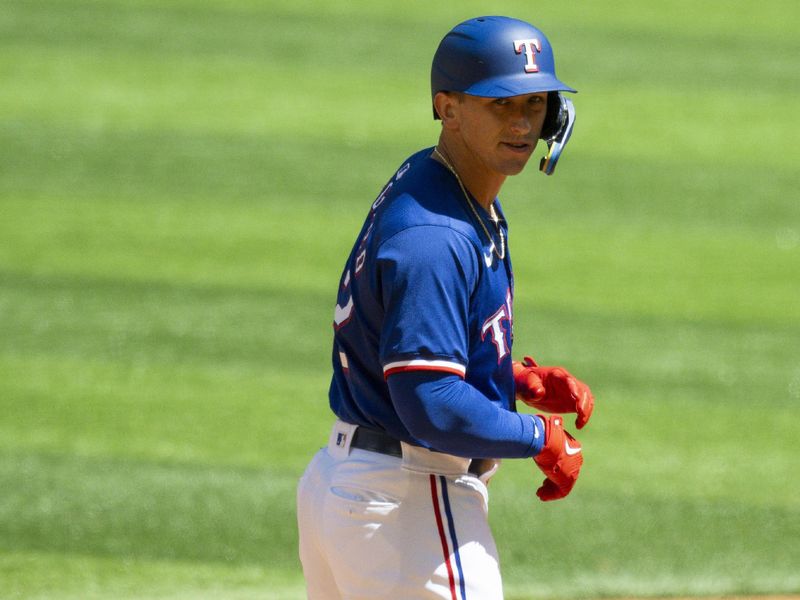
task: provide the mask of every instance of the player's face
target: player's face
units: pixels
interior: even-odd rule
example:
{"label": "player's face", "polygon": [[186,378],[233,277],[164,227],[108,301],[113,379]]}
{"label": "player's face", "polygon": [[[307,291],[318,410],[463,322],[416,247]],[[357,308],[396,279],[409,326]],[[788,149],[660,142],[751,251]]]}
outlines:
{"label": "player's face", "polygon": [[540,135],[546,113],[547,93],[542,92],[503,98],[491,98],[462,95],[459,108],[459,129],[464,143],[484,166],[490,170],[503,175],[516,175],[522,171],[534,150]]}

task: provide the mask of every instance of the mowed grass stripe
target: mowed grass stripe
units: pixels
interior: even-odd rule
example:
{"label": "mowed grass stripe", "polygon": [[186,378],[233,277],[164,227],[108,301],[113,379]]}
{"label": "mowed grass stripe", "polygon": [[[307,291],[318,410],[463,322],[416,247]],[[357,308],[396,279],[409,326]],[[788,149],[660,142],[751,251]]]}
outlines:
{"label": "mowed grass stripe", "polygon": [[[183,366],[237,369],[249,374],[275,371],[302,373],[311,365],[322,367],[327,360],[329,316],[327,299],[322,295],[221,286],[217,288],[81,278],[4,277],[1,299],[5,335],[0,344],[8,356],[36,356],[90,361],[109,360],[134,365]],[[689,318],[664,310],[641,313],[635,319],[626,310],[575,308],[546,301],[537,292],[534,277],[529,279],[532,290],[518,300],[518,334],[551,360],[568,360],[600,365],[596,377],[624,375],[614,364],[636,367],[629,372],[647,379],[677,369],[685,382],[711,365],[709,379],[727,385],[726,393],[750,395],[745,384],[752,376],[741,364],[753,365],[762,375],[771,374],[761,385],[764,392],[779,383],[788,387],[796,355],[798,331],[789,317],[771,323],[717,318]]]}
{"label": "mowed grass stripe", "polygon": [[[294,478],[280,478],[269,472],[205,468],[198,465],[154,464],[27,455],[4,456],[3,480],[24,482],[12,502],[3,502],[2,513],[14,513],[14,520],[2,519],[6,549],[14,552],[61,549],[65,552],[135,560],[171,560],[256,566],[268,559],[272,568],[295,561],[291,540],[274,539],[274,535],[287,535],[284,519],[293,517],[291,506],[276,512],[276,502],[294,486]],[[532,490],[520,487],[499,489],[500,510],[493,513],[498,538],[524,539],[528,535],[548,536],[552,552],[538,560],[534,570],[544,586],[553,585],[543,573],[558,571],[572,592],[600,593],[617,588],[626,593],[641,593],[651,572],[664,572],[671,585],[663,588],[664,593],[683,576],[678,592],[699,593],[698,586],[717,577],[717,588],[729,592],[762,592],[767,573],[777,578],[768,589],[789,591],[797,580],[783,576],[799,558],[793,549],[774,545],[775,536],[796,535],[796,510],[720,500],[669,498],[631,493],[632,482],[616,477],[619,493],[593,491],[590,497],[579,494],[571,505],[548,510],[548,520],[519,506],[526,496],[533,503]],[[611,532],[602,528],[607,518],[624,512],[625,531]],[[507,545],[505,553],[513,566],[526,554],[522,543]],[[715,575],[718,570],[731,569],[730,552],[741,557],[724,578]],[[564,566],[559,557],[567,553],[576,560]],[[606,535],[584,536],[597,528]],[[718,554],[719,544],[724,542],[727,553]],[[669,553],[676,545],[682,552]],[[630,478],[643,475],[632,471]],[[46,490],[58,489],[56,496]]]}
{"label": "mowed grass stripe", "polygon": [[[209,294],[245,309],[264,301],[258,311],[280,314],[280,304],[308,298],[309,309],[284,316],[289,319],[325,312],[333,300],[325,291],[338,281],[341,260],[360,224],[361,212],[349,211],[339,230],[329,232],[325,222],[314,219],[315,208],[276,208],[190,203],[169,208],[157,203],[141,204],[127,220],[117,218],[125,203],[112,202],[96,207],[92,204],[54,201],[37,203],[9,203],[4,226],[9,243],[0,252],[8,270],[3,276],[10,290],[18,284],[32,289],[63,288],[79,293],[81,284],[135,296],[172,296],[172,301],[188,305]],[[639,232],[623,223],[578,226],[555,220],[543,227],[521,206],[513,205],[519,216],[512,234],[520,305],[571,307],[575,310],[698,318],[744,322],[755,319],[792,328],[798,319],[797,288],[789,274],[800,270],[800,248],[787,228],[777,228],[770,234],[715,230],[699,225],[681,232],[665,227]],[[35,270],[37,276],[14,272],[20,268]],[[34,210],[44,218],[33,219]],[[277,221],[284,227],[268,227]],[[300,228],[306,217],[310,225]]]}
{"label": "mowed grass stripe", "polygon": [[[7,452],[39,452],[66,457],[75,455],[100,459],[193,462],[219,467],[268,468],[296,478],[317,448],[323,445],[333,418],[325,414],[327,377],[302,370],[249,367],[228,364],[171,364],[149,358],[141,362],[135,359],[117,361],[48,355],[27,358],[0,353],[0,408],[4,417],[0,422],[0,449]],[[293,503],[290,498],[283,498],[284,503]]]}
{"label": "mowed grass stripe", "polygon": [[227,600],[300,600],[305,597],[302,583],[295,578],[288,578],[283,571],[265,566],[253,566],[227,563],[129,558],[121,561],[118,557],[93,556],[85,554],[64,554],[45,552],[4,552],[0,558],[0,576],[4,584],[4,597],[10,600],[39,600],[56,597],[60,600],[105,600],[110,597],[121,600],[140,600],[144,598],[159,600],[174,600],[215,599],[223,597]]}
{"label": "mowed grass stripe", "polygon": [[6,551],[32,550],[110,556],[266,565],[294,568],[297,560],[294,551],[294,507],[279,501],[294,491],[295,478],[266,467],[256,469],[211,467],[200,464],[174,464],[45,455],[4,453],[2,463],[3,488],[15,484],[15,495],[5,497],[0,507],[2,530],[1,543]]}
{"label": "mowed grass stripe", "polygon": [[[535,501],[532,490],[513,488],[514,494],[506,495],[502,489],[494,498],[504,502],[492,515],[493,526],[504,543],[500,558],[506,566],[507,596],[513,598],[554,597],[633,597],[757,595],[772,593],[792,593],[800,582],[792,566],[798,559],[797,547],[777,545],[773,542],[791,532],[797,536],[796,512],[789,508],[757,506],[742,501],[668,498],[661,493],[628,495],[625,480],[618,479],[617,492],[591,492],[568,507],[548,507],[541,511],[506,510],[509,505]],[[512,539],[525,538],[529,541],[540,536],[547,538],[549,551],[535,561],[530,561],[530,544],[509,544]],[[604,525],[611,515],[624,515],[624,526],[611,530]],[[517,582],[527,582],[528,588]]]}

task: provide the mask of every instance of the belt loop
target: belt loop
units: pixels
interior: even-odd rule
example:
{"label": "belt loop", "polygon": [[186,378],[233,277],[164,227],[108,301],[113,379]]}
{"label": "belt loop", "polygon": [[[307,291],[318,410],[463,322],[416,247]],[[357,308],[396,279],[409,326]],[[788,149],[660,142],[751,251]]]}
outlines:
{"label": "belt loop", "polygon": [[331,456],[338,459],[346,458],[349,454],[353,436],[357,426],[353,424],[347,423],[341,420],[337,420],[334,424],[329,438],[328,447],[328,451]]}

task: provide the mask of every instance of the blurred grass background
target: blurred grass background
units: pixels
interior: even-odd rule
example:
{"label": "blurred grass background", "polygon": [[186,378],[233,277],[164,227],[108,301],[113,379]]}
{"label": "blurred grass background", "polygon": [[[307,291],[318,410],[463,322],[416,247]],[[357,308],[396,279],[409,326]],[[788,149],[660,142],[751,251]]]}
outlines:
{"label": "blurred grass background", "polygon": [[439,39],[458,21],[482,14],[507,14],[532,21],[549,33],[561,78],[578,88],[576,132],[554,178],[531,170],[509,181],[503,191],[516,273],[516,349],[547,363],[562,363],[591,383],[599,404],[591,425],[581,435],[587,464],[568,501],[543,506],[533,495],[540,476],[529,463],[508,460],[492,487],[492,514],[509,598],[760,594],[800,592],[800,420],[800,210],[797,160],[800,6],[793,0],[766,0],[761,3],[613,1],[535,5],[524,2],[279,2],[247,0],[9,0],[0,8],[0,598],[302,598],[303,590],[296,543],[293,488],[307,460],[327,437],[330,323],[340,269],[373,198],[404,157],[435,142],[439,127],[430,120],[428,65]]}

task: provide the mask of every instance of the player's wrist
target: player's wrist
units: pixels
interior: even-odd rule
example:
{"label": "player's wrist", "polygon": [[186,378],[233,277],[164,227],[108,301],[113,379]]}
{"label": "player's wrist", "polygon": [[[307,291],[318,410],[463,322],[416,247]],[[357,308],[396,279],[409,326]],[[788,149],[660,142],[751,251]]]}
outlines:
{"label": "player's wrist", "polygon": [[528,415],[531,419],[533,427],[533,442],[531,448],[532,452],[531,457],[537,456],[542,450],[545,444],[545,422],[539,415]]}

